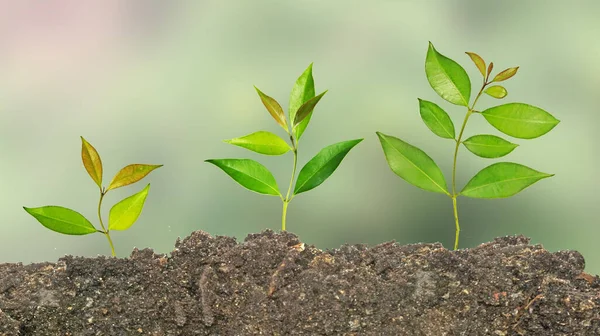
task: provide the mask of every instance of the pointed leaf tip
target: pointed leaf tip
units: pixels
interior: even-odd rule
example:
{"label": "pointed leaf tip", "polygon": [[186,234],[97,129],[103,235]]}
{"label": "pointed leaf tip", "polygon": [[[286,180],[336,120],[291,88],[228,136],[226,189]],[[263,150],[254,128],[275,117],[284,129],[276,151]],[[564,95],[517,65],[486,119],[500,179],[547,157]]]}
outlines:
{"label": "pointed leaf tip", "polygon": [[102,161],[98,153],[94,147],[81,136],[80,137],[82,141],[81,155],[84,166],[89,175],[98,186],[100,188],[101,188],[103,173]]}
{"label": "pointed leaf tip", "polygon": [[295,114],[295,119],[293,122],[294,127],[298,126],[301,122],[311,114],[318,103],[321,99],[328,91],[328,89],[317,96],[314,97],[305,102],[298,110],[296,116]]}
{"label": "pointed leaf tip", "polygon": [[139,192],[128,197],[119,202],[112,207],[109,213],[109,230],[126,230],[133,225],[141,213],[150,188],[150,184],[147,184],[147,186]]}
{"label": "pointed leaf tip", "polygon": [[411,184],[422,189],[443,194],[449,195],[446,182],[442,172],[433,159],[420,149],[392,136],[386,135],[380,132],[376,132],[380,140],[386,159],[391,170],[400,177]]}
{"label": "pointed leaf tip", "polygon": [[463,141],[463,145],[471,152],[476,155],[485,158],[498,158],[506,155],[512,152],[518,145],[510,142],[497,136],[484,134],[482,135],[475,135]]}
{"label": "pointed leaf tip", "polygon": [[455,61],[439,53],[430,42],[426,57],[425,68],[426,76],[429,83],[436,93],[449,102],[456,105],[468,106],[471,92],[471,82],[465,70]]}
{"label": "pointed leaf tip", "polygon": [[455,130],[453,122],[447,113],[435,103],[429,101],[418,99],[419,103],[421,118],[429,129],[435,134],[443,138],[451,139],[455,139]]}
{"label": "pointed leaf tip", "polygon": [[315,155],[300,171],[294,188],[294,194],[296,195],[313,189],[320,185],[328,178],[329,178],[338,167],[349,151],[364,139],[361,138],[337,143],[324,148]]}
{"label": "pointed leaf tip", "polygon": [[514,76],[517,72],[519,68],[518,66],[516,67],[514,67],[506,69],[496,75],[492,81],[493,82],[497,82],[504,81]]}
{"label": "pointed leaf tip", "polygon": [[84,235],[97,232],[96,228],[81,214],[73,210],[64,207],[56,206],[42,206],[44,207],[33,208],[23,207],[26,212],[27,212],[35,218],[45,227],[53,231],[69,235]]}
{"label": "pointed leaf tip", "polygon": [[490,108],[485,110],[481,113],[490,124],[497,129],[505,134],[516,138],[527,139],[531,139],[539,137],[545,134],[554,128],[560,121],[549,113],[542,109],[534,106],[522,103],[509,103]]}
{"label": "pointed leaf tip", "polygon": [[164,165],[136,164],[130,164],[119,171],[113,178],[108,187],[106,191],[114,189],[138,182],[154,170],[163,166]]}
{"label": "pointed leaf tip", "polygon": [[520,164],[509,162],[501,162],[490,165],[478,172],[467,184],[460,193],[460,195],[476,198],[504,198],[512,196],[518,193],[529,186],[542,179],[550,177],[554,175],[540,172]]}
{"label": "pointed leaf tip", "polygon": [[486,66],[485,62],[482,58],[482,57],[475,53],[471,52],[466,52],[466,53],[471,59],[474,63],[484,78],[485,78],[486,74]]}
{"label": "pointed leaf tip", "polygon": [[255,160],[247,159],[210,159],[205,161],[216,166],[222,170],[233,179],[242,186],[247,189],[261,194],[281,196],[275,178],[267,168]]}
{"label": "pointed leaf tip", "polygon": [[242,147],[255,152],[266,155],[281,155],[286,153],[291,150],[291,148],[288,143],[275,134],[267,131],[259,131],[242,137],[226,140],[224,142],[237,146]]}
{"label": "pointed leaf tip", "polygon": [[489,77],[493,69],[493,62],[490,62],[490,63],[487,69],[486,80],[486,82]]}
{"label": "pointed leaf tip", "polygon": [[255,86],[254,86],[263,104],[267,110],[270,114],[281,127],[288,132],[288,128],[286,119],[285,115],[281,106],[275,99],[265,94]]}
{"label": "pointed leaf tip", "polygon": [[[296,119],[298,111],[304,103],[315,97],[315,89],[312,71],[313,64],[311,63],[297,79],[290,94],[289,107],[289,119],[293,126]],[[295,134],[297,139],[299,140],[311,119],[311,115],[310,113],[292,130]]]}

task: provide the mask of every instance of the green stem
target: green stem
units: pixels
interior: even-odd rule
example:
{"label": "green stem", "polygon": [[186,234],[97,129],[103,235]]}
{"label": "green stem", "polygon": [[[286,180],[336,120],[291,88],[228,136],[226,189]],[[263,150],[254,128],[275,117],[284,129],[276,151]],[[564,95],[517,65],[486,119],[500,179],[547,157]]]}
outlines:
{"label": "green stem", "polygon": [[282,224],[282,231],[286,231],[286,224],[287,208],[289,203],[293,198],[293,194],[290,199],[290,194],[292,189],[293,183],[295,177],[297,166],[297,159],[298,155],[297,150],[297,144],[294,140],[293,136],[290,134],[290,139],[292,143],[292,149],[294,157],[293,162],[293,168],[288,189],[286,196],[283,200]]}
{"label": "green stem", "polygon": [[106,237],[108,241],[111,248],[111,250],[112,256],[116,256],[114,246],[108,230],[105,227],[102,220],[101,213],[101,206],[103,198],[107,191],[103,189],[101,189],[100,198],[98,206],[98,215],[100,223],[101,226],[103,231],[102,232]]}
{"label": "green stem", "polygon": [[458,138],[455,140],[456,142],[454,154],[453,159],[452,182],[452,193],[451,197],[453,202],[453,206],[455,221],[456,230],[455,231],[455,237],[454,250],[458,249],[460,229],[459,218],[458,220],[457,199],[458,195],[456,191],[456,176],[457,158],[458,152],[462,139],[463,134],[467,123],[470,116],[474,113],[477,113],[474,110],[475,105],[483,92],[484,88],[489,84],[486,78],[483,82],[483,84],[474,101],[471,107],[467,106],[468,110],[465,117],[460,130]]}
{"label": "green stem", "polygon": [[455,220],[456,230],[455,237],[454,250],[457,250],[458,248],[459,238],[460,228],[458,216],[457,205],[457,201],[456,196],[452,196],[453,206]]}
{"label": "green stem", "polygon": [[282,221],[282,231],[285,231],[286,229],[286,221],[287,209],[289,202],[286,200],[284,200],[283,203]]}

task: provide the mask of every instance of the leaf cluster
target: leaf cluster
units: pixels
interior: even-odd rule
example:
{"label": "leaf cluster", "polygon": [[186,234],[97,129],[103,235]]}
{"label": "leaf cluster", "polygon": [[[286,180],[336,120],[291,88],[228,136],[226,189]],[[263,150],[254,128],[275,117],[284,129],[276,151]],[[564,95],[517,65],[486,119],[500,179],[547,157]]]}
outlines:
{"label": "leaf cluster", "polygon": [[421,119],[432,133],[442,138],[455,141],[454,161],[452,176],[452,188],[448,188],[444,175],[433,159],[422,150],[396,137],[377,132],[388,164],[393,172],[409,183],[422,189],[447,195],[453,198],[457,228],[456,249],[459,229],[456,207],[456,197],[463,196],[478,198],[501,198],[513,196],[539,180],[553,176],[517,163],[509,162],[497,162],[482,169],[457,193],[455,180],[457,155],[460,145],[464,146],[468,151],[479,157],[491,159],[503,157],[512,152],[518,145],[501,137],[490,134],[477,134],[463,140],[464,131],[469,117],[474,114],[482,116],[490,125],[505,135],[521,139],[531,139],[539,137],[549,132],[560,122],[550,114],[538,107],[523,103],[508,103],[477,111],[474,106],[483,93],[496,99],[503,99],[508,95],[505,86],[496,84],[507,80],[516,75],[519,67],[508,68],[498,73],[490,80],[493,67],[492,61],[488,65],[477,53],[466,52],[482,75],[482,85],[477,95],[471,100],[471,81],[463,67],[453,60],[440,54],[430,42],[426,57],[425,71],[428,82],[436,93],[443,99],[452,104],[466,107],[467,111],[462,125],[458,131],[449,115],[443,108],[431,101],[418,99]]}
{"label": "leaf cluster", "polygon": [[120,201],[109,210],[108,228],[105,228],[100,212],[102,200],[108,191],[132,184],[137,182],[162,165],[138,164],[127,165],[114,176],[107,187],[102,187],[103,171],[102,162],[97,150],[81,136],[82,143],[81,154],[84,167],[100,191],[100,199],[98,207],[98,214],[102,230],[98,229],[84,216],[78,212],[68,208],[59,206],[45,206],[34,208],[23,207],[25,210],[47,228],[60,233],[70,235],[84,235],[98,232],[106,235],[111,246],[112,254],[115,255],[113,246],[109,234],[110,230],[126,230],[131,227],[140,215],[150,188],[150,184],[138,192]]}
{"label": "leaf cluster", "polygon": [[[309,123],[315,108],[327,91],[315,95],[314,81],[311,63],[296,81],[290,95],[288,117],[278,101],[255,88],[265,108],[277,123],[283,128],[286,133],[289,143],[274,133],[262,130],[240,137],[223,141],[263,155],[282,155],[292,151],[294,159],[291,181],[287,194],[281,191],[272,173],[263,165],[255,160],[231,158],[221,159],[209,159],[205,161],[216,166],[245,188],[254,192],[267,195],[279,196],[284,203],[284,215],[282,219],[282,229],[285,230],[285,210],[288,204],[295,195],[314,189],[331,176],[351,149],[364,139],[358,139],[336,143],[325,147],[320,151],[301,168],[294,185],[299,142]],[[293,193],[290,194],[293,183]]]}

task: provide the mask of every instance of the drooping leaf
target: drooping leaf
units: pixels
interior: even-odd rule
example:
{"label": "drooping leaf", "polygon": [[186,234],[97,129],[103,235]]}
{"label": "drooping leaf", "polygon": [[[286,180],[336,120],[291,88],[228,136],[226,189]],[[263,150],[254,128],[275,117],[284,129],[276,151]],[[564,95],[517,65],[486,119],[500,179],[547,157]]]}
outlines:
{"label": "drooping leaf", "polygon": [[297,194],[308,191],[322,184],[338,167],[343,159],[351,149],[364,139],[356,139],[337,143],[324,148],[317,154],[301,169],[296,182],[294,190],[294,194]]}
{"label": "drooping leaf", "polygon": [[434,91],[440,95],[444,99],[454,104],[464,106],[468,106],[471,90],[471,82],[465,70],[457,63],[451,59],[437,52],[432,43],[430,41],[426,59],[425,68],[427,79]]}
{"label": "drooping leaf", "polygon": [[97,232],[96,228],[81,214],[73,210],[64,207],[56,206],[42,206],[44,207],[32,208],[23,207],[25,211],[26,211],[40,222],[44,226],[49,229],[63,234],[74,235],[84,235]]}
{"label": "drooping leaf", "polygon": [[486,88],[484,92],[490,96],[499,99],[506,97],[507,93],[507,91],[503,86],[495,85],[487,88]]}
{"label": "drooping leaf", "polygon": [[83,163],[86,170],[95,183],[101,188],[103,171],[102,162],[100,157],[98,153],[94,147],[90,144],[81,136],[82,143],[82,147],[81,154]]}
{"label": "drooping leaf", "polygon": [[249,159],[210,159],[205,161],[218,167],[222,170],[242,186],[252,191],[262,194],[281,196],[275,179],[271,172],[264,166],[256,161]]}
{"label": "drooping leaf", "polygon": [[435,134],[443,138],[451,139],[455,139],[455,130],[454,125],[451,119],[447,113],[440,107],[436,104],[432,102],[424,100],[419,99],[420,113],[422,119],[428,128]]}
{"label": "drooping leaf", "polygon": [[493,62],[490,62],[490,65],[489,63],[487,71],[486,80],[487,80],[493,69]]}
{"label": "drooping leaf", "polygon": [[535,138],[543,135],[553,129],[560,121],[547,112],[537,107],[522,103],[509,103],[486,109],[481,113],[491,125],[503,133],[516,138],[529,139]]}
{"label": "drooping leaf", "polygon": [[513,151],[518,145],[510,142],[497,136],[491,135],[475,135],[463,141],[464,146],[475,155],[485,158],[498,158],[506,155]]}
{"label": "drooping leaf", "polygon": [[504,81],[514,76],[517,72],[519,68],[520,67],[513,67],[504,70],[496,75],[493,80],[492,82],[497,82]]}
{"label": "drooping leaf", "polygon": [[261,91],[255,86],[255,90],[256,90],[260,98],[267,110],[279,125],[287,132],[289,132],[286,119],[285,120],[285,115],[281,106],[275,99],[265,94]]}
{"label": "drooping leaf", "polygon": [[226,140],[224,142],[241,147],[245,148],[258,153],[268,155],[281,155],[286,153],[292,149],[285,141],[275,134],[267,131],[259,131],[242,137]]}
{"label": "drooping leaf", "polygon": [[[303,73],[299,77],[296,81],[290,95],[289,110],[289,117],[290,121],[294,120],[299,109],[302,105],[315,96],[314,77],[313,79],[312,70],[313,64],[311,63]],[[309,113],[307,117],[304,118],[300,124],[293,128],[293,132],[295,132],[296,138],[299,140],[311,119],[312,113]]]}
{"label": "drooping leaf", "polygon": [[296,127],[304,120],[304,119],[308,117],[308,115],[312,113],[317,104],[320,100],[327,92],[327,90],[316,96],[314,97],[305,102],[298,110],[296,114],[295,119],[293,123],[295,128]]}
{"label": "drooping leaf", "polygon": [[474,176],[467,184],[460,193],[460,195],[476,198],[503,198],[513,196],[527,187],[540,180],[555,175],[540,172],[520,164],[508,162],[495,163],[483,169]]}
{"label": "drooping leaf", "polygon": [[143,190],[124,199],[119,202],[112,207],[109,213],[109,230],[127,230],[137,220],[140,215],[149,191],[150,183]]}
{"label": "drooping leaf", "polygon": [[392,171],[406,181],[422,189],[449,195],[445,179],[441,170],[433,160],[423,151],[397,138],[387,135],[380,132],[376,132],[379,138],[387,161]]}
{"label": "drooping leaf", "polygon": [[486,66],[485,62],[478,54],[471,52],[466,52],[466,53],[472,60],[484,78],[486,77]]}
{"label": "drooping leaf", "polygon": [[139,181],[149,174],[149,173],[158,168],[164,166],[162,165],[138,164],[131,164],[121,169],[113,178],[108,187],[106,191],[114,189],[128,185]]}

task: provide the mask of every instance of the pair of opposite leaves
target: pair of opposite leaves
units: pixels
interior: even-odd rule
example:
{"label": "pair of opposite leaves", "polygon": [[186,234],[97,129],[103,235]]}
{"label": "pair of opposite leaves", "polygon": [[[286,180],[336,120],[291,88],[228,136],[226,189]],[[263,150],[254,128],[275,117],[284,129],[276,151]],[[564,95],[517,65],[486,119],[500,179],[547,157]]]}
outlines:
{"label": "pair of opposite leaves", "polygon": [[[81,155],[84,166],[89,175],[100,189],[102,199],[108,191],[138,182],[154,170],[163,165],[132,164],[123,168],[115,175],[107,188],[102,187],[103,168],[101,158],[94,147],[82,137],[82,150]],[[107,233],[96,229],[90,221],[78,212],[61,206],[46,206],[35,208],[23,208],[47,228],[60,233],[72,235],[83,235],[98,232]],[[147,186],[139,192],[124,199],[113,206],[109,213],[108,231],[113,230],[127,230],[137,219],[141,212],[151,185],[147,183]]]}

